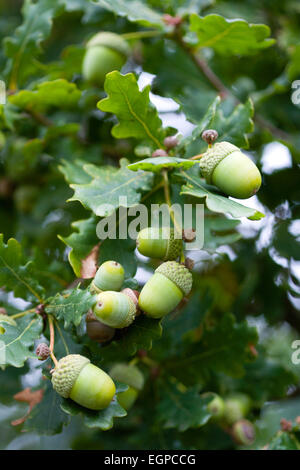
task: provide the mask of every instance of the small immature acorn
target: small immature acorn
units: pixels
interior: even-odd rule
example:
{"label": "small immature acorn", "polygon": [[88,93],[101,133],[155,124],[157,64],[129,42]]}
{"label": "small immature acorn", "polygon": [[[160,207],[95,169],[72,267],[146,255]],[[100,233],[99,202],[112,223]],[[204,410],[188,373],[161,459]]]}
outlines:
{"label": "small immature acorn", "polygon": [[216,186],[227,195],[240,199],[246,199],[254,195],[259,189],[261,185],[261,175],[258,169],[251,159],[246,156],[238,147],[228,142],[220,142],[215,144],[204,153],[200,161],[200,167],[201,173],[208,184],[212,184]]}
{"label": "small immature acorn", "polygon": [[251,399],[247,395],[240,393],[235,393],[237,394],[232,394],[226,397],[224,401],[225,405],[224,416],[224,420],[230,425],[238,421],[247,416],[251,408]]}
{"label": "small immature acorn", "polygon": [[123,266],[119,263],[115,261],[106,261],[99,267],[93,280],[91,284],[90,289],[92,293],[98,293],[110,290],[119,291],[123,285],[125,274]]}
{"label": "small immature acorn", "polygon": [[105,80],[106,74],[115,70],[120,70],[125,63],[130,53],[130,48],[126,41],[119,35],[111,32],[100,32],[93,36],[87,44],[82,67],[82,72],[84,79],[96,86],[102,86]]}
{"label": "small immature acorn", "polygon": [[161,149],[159,149],[155,150],[152,154],[152,157],[161,157],[168,156],[168,154],[165,150]]}
{"label": "small immature acorn", "polygon": [[209,145],[211,145],[218,137],[218,133],[216,130],[212,129],[208,129],[204,131],[203,132],[201,136],[204,141]]}
{"label": "small immature acorn", "polygon": [[164,143],[165,147],[169,150],[177,146],[179,142],[178,143],[178,139],[174,136],[169,136],[164,139]]}
{"label": "small immature acorn", "polygon": [[144,385],[144,379],[143,375],[137,367],[135,366],[123,363],[119,363],[112,367],[109,373],[113,380],[123,383],[129,386],[127,390],[118,394],[118,400],[121,406],[126,410],[128,410],[132,407]]}
{"label": "small immature acorn", "polygon": [[143,255],[152,258],[156,258],[164,260],[164,261],[177,259],[180,255],[182,251],[182,245],[183,247],[182,239],[174,238],[174,229],[166,227],[161,228],[157,227],[147,227],[140,231],[138,235],[136,243],[138,251]]}
{"label": "small immature acorn", "polygon": [[65,398],[70,398],[79,405],[92,410],[100,410],[108,407],[114,396],[116,390],[115,385],[111,378],[101,369],[90,363],[89,359],[83,356],[76,354],[71,354],[60,359],[52,374],[52,385],[58,394]]}
{"label": "small immature acorn", "polygon": [[105,343],[109,341],[114,337],[115,333],[115,329],[107,325],[106,325],[99,321],[92,311],[89,311],[86,317],[86,324],[87,334],[92,340],[97,342],[101,344],[101,343]]}
{"label": "small immature acorn", "polygon": [[223,399],[217,394],[212,392],[208,392],[201,395],[202,398],[212,398],[210,402],[208,403],[207,407],[208,411],[212,414],[212,419],[214,420],[218,420],[222,418],[224,413],[225,405]]}
{"label": "small immature acorn", "polygon": [[37,346],[36,351],[36,355],[37,355],[39,360],[43,361],[47,359],[50,355],[50,350],[49,346],[45,343],[41,343]]}
{"label": "small immature acorn", "polygon": [[232,428],[232,435],[235,441],[238,445],[241,445],[248,446],[254,443],[255,439],[255,429],[253,425],[250,421],[243,419],[234,423],[233,427]]}
{"label": "small immature acorn", "polygon": [[147,315],[153,318],[160,318],[168,314],[176,308],[185,295],[188,295],[191,290],[193,281],[192,274],[185,266],[173,261],[169,261],[160,265],[155,271],[154,275],[147,281],[142,290],[139,297],[139,306]]}
{"label": "small immature acorn", "polygon": [[[17,325],[14,319],[9,316],[5,313],[0,313],[0,334],[4,334],[6,330],[5,331],[5,324],[8,324],[13,326],[17,326]],[[5,310],[4,308],[3,311]],[[2,326],[3,324],[4,326]]]}
{"label": "small immature acorn", "polygon": [[135,319],[137,309],[133,300],[127,295],[121,292],[109,291],[105,291],[98,294],[96,303],[93,308],[93,312],[99,321],[113,328],[121,329],[129,326]]}

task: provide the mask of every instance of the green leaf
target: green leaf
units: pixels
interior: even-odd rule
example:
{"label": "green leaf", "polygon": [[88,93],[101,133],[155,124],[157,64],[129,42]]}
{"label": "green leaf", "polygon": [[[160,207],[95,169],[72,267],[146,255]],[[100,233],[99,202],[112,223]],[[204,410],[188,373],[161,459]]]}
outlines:
{"label": "green leaf", "polygon": [[176,358],[174,357],[167,364],[169,371],[184,381],[187,379],[193,383],[200,383],[196,381],[206,378],[213,372],[219,371],[233,377],[241,377],[244,373],[244,364],[249,361],[249,356],[248,345],[256,343],[258,338],[256,328],[249,326],[246,321],[237,324],[232,314],[225,314],[214,327],[205,329],[200,341],[186,348],[185,353]]}
{"label": "green leaf", "polygon": [[57,107],[61,109],[68,109],[76,107],[81,96],[81,92],[74,83],[71,83],[63,79],[59,79],[52,81],[44,82],[37,85],[37,89],[33,91],[27,90],[22,90],[9,98],[10,102],[22,109],[31,110],[35,112],[40,111],[42,112],[52,107]]}
{"label": "green leaf", "polygon": [[279,431],[276,435],[266,447],[263,448],[266,450],[296,450],[300,450],[300,443],[297,439],[295,435],[292,433],[285,432]]}
{"label": "green leaf", "polygon": [[60,433],[65,425],[67,425],[70,419],[61,409],[62,398],[54,391],[50,380],[43,380],[43,387],[44,392],[42,401],[35,406],[26,420],[22,429],[27,432],[32,431],[42,435],[52,435]]}
{"label": "green leaf", "polygon": [[149,8],[144,2],[137,0],[131,0],[130,2],[126,0],[95,0],[95,3],[103,8],[108,10],[114,13],[118,16],[124,17],[125,16],[129,21],[138,23],[144,26],[154,26],[160,29],[164,29],[165,25],[162,15],[155,11]]}
{"label": "green leaf", "polygon": [[162,130],[162,124],[156,109],[150,103],[149,94],[150,86],[146,86],[141,92],[139,89],[136,78],[132,73],[125,75],[120,74],[117,70],[107,74],[104,87],[108,97],[98,102],[98,108],[103,111],[113,113],[117,116],[119,123],[112,128],[112,135],[116,138],[127,138],[132,137],[149,141],[153,144],[154,148],[163,148],[163,142],[164,134]]}
{"label": "green leaf", "polygon": [[300,74],[300,43],[293,48],[290,61],[287,67],[287,74],[289,81],[292,81],[298,78]]}
{"label": "green leaf", "polygon": [[248,99],[246,103],[237,105],[234,109],[231,114],[227,115],[226,116],[220,107],[211,121],[212,128],[218,131],[219,136],[217,141],[227,141],[239,147],[248,148],[249,146],[247,135],[253,131],[253,121],[254,109],[252,100]]}
{"label": "green leaf", "polygon": [[117,384],[116,394],[113,399],[109,406],[105,409],[100,411],[95,411],[89,410],[77,404],[71,400],[63,400],[61,407],[64,412],[73,416],[79,414],[83,415],[84,419],[84,423],[87,427],[91,428],[95,428],[103,430],[108,430],[112,428],[114,423],[114,418],[118,418],[125,417],[127,414],[125,410],[121,407],[117,400],[117,394],[125,390],[129,387],[127,385]]}
{"label": "green leaf", "polygon": [[200,17],[196,14],[190,15],[190,27],[191,31],[196,32],[198,39],[197,47],[202,48],[207,47],[212,48],[218,53],[226,55],[248,55],[256,53],[260,50],[271,46],[276,41],[273,39],[269,39],[270,33],[270,29],[268,26],[261,24],[256,25],[247,23],[245,20],[236,19],[232,20],[228,20],[219,15],[211,14],[204,17]]}
{"label": "green leaf", "polygon": [[182,149],[186,150],[190,145],[197,141],[201,139],[202,132],[206,129],[213,128],[212,123],[221,100],[218,95],[211,104],[208,109],[201,121],[193,130],[192,134],[181,140],[178,147],[178,151],[182,151]]}
{"label": "green leaf", "polygon": [[71,227],[75,230],[68,237],[64,237],[58,234],[58,238],[71,248],[68,254],[68,258],[71,265],[77,277],[81,277],[82,261],[90,253],[94,246],[96,246],[99,241],[96,234],[96,219],[93,217],[89,217],[91,218],[72,222]]}
{"label": "green leaf", "polygon": [[83,315],[87,313],[90,308],[95,304],[95,296],[91,294],[88,289],[84,290],[80,289],[79,286],[77,288],[72,290],[71,294],[66,297],[58,293],[56,296],[49,299],[46,309],[46,313],[54,315],[58,320],[64,320],[64,327],[67,328],[72,324],[78,326],[80,323]]}
{"label": "green leaf", "polygon": [[113,260],[119,262],[123,267],[125,271],[125,278],[133,277],[135,275],[137,267],[137,261],[134,252],[136,245],[135,240],[127,239],[110,239],[108,238],[102,242],[100,246],[99,265],[106,261]]}
{"label": "green leaf", "polygon": [[183,186],[182,187],[181,195],[187,195],[202,199],[204,199],[208,209],[214,212],[221,213],[227,213],[236,218],[246,217],[252,220],[258,220],[265,216],[257,210],[242,205],[228,198],[211,192],[204,186],[203,182],[200,178],[188,175],[187,173],[181,173],[187,180],[188,184]]}
{"label": "green leaf", "polygon": [[134,355],[139,349],[148,350],[152,349],[152,342],[160,338],[162,333],[162,329],[160,320],[150,318],[145,315],[139,315],[128,329],[122,330],[123,336],[116,342],[114,342],[109,345],[102,348],[101,351],[102,355],[105,360],[109,360]]}
{"label": "green leaf", "polygon": [[120,206],[120,197],[123,201],[121,204],[125,207],[131,207],[139,203],[141,198],[141,192],[150,190],[152,185],[153,175],[146,172],[139,171],[134,175],[127,167],[128,161],[123,158],[120,162],[121,167],[117,169],[113,167],[99,167],[90,164],[84,166],[84,170],[93,178],[89,184],[71,184],[71,188],[74,189],[74,195],[68,201],[80,201],[83,206],[91,210],[98,216],[106,217],[112,214]]}
{"label": "green leaf", "polygon": [[195,161],[173,157],[157,157],[153,158],[148,158],[138,162],[128,165],[128,168],[133,171],[141,170],[150,171],[155,173],[159,173],[165,168],[180,168],[187,169],[194,165]]}
{"label": "green leaf", "polygon": [[196,328],[200,326],[206,313],[207,313],[212,304],[212,299],[209,293],[206,292],[202,294],[195,294],[190,300],[187,306],[181,310],[179,314],[175,312],[174,314],[167,315],[163,320],[163,330],[171,339],[172,346],[176,348],[183,342],[184,336]]}
{"label": "green leaf", "polygon": [[208,211],[205,215],[204,224],[204,244],[203,249],[214,253],[219,246],[233,243],[241,239],[241,234],[235,230],[240,223],[240,221],[236,219],[230,219],[226,217],[216,213],[212,213]]}
{"label": "green leaf", "polygon": [[202,398],[199,393],[199,386],[191,387],[186,390],[181,388],[179,384],[168,381],[164,381],[161,388],[161,394],[160,401],[157,407],[158,417],[159,422],[162,422],[164,428],[175,428],[182,432],[190,428],[198,428],[205,425],[212,415],[207,410],[207,405],[211,398]]}
{"label": "green leaf", "polygon": [[46,0],[40,0],[36,3],[31,0],[26,0],[22,8],[23,22],[15,31],[13,36],[5,39],[5,52],[8,59],[5,73],[10,76],[10,88],[17,88],[17,84],[22,84],[36,66],[34,61],[36,56],[40,54],[41,50],[41,44],[49,35],[52,28],[53,18],[62,11],[62,5],[60,1]]}
{"label": "green leaf", "polygon": [[92,176],[91,176],[84,171],[84,165],[86,165],[85,161],[78,159],[74,161],[62,160],[62,164],[58,167],[61,172],[64,176],[66,180],[69,184],[74,183],[79,184],[83,184],[88,183],[92,180]]}
{"label": "green leaf", "polygon": [[21,246],[17,240],[10,238],[7,244],[4,243],[3,238],[3,234],[0,234],[0,284],[8,291],[13,291],[16,297],[20,297],[30,301],[37,300],[41,303],[44,290],[36,279],[36,272],[35,267],[32,261],[26,261],[24,255],[23,255]]}
{"label": "green leaf", "polygon": [[36,315],[28,315],[17,320],[17,326],[13,326],[9,324],[5,323],[5,333],[2,334],[0,338],[0,365],[11,365],[15,367],[22,367],[27,359],[36,357],[35,353],[32,350],[34,346],[34,342],[39,338],[43,327],[43,322],[41,317]]}

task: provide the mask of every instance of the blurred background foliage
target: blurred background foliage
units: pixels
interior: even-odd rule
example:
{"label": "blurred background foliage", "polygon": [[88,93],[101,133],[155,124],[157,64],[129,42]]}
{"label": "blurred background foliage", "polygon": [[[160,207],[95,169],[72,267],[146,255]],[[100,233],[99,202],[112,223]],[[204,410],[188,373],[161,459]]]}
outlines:
{"label": "blurred background foliage", "polygon": [[[229,1],[197,0],[144,0],[144,4],[171,15],[194,12],[204,14],[215,13],[230,18],[242,18],[250,22],[268,24],[277,44],[256,54],[245,57],[220,55],[207,49],[204,53],[210,66],[231,92],[222,105],[224,113],[229,115],[233,108],[233,95],[244,103],[251,96],[255,107],[255,129],[249,136],[249,148],[263,174],[263,185],[259,193],[246,203],[267,214],[261,222],[244,220],[231,230],[212,227],[207,243],[213,244],[216,235],[220,237],[216,245],[195,255],[197,292],[191,301],[198,312],[203,292],[209,290],[212,300],[206,320],[214,325],[229,311],[240,321],[246,319],[259,330],[258,359],[246,366],[246,372],[242,378],[230,378],[217,370],[205,381],[207,390],[213,389],[222,394],[234,390],[248,392],[256,404],[253,414],[258,430],[257,447],[265,445],[278,430],[281,418],[294,419],[300,414],[300,367],[291,364],[292,342],[300,336],[300,224],[299,185],[300,136],[299,131],[300,107],[291,102],[291,82],[300,77],[299,55],[300,43],[300,4],[295,0],[278,1],[264,0]],[[87,87],[81,80],[81,64],[85,43],[92,34],[101,30],[129,33],[143,28],[87,1],[70,0],[54,19],[49,37],[42,43],[42,51],[24,70],[20,78],[22,88],[31,89],[41,81],[63,78],[77,84],[83,92],[78,106],[73,109],[49,109],[46,117],[57,124],[52,132],[38,117],[25,112],[17,117],[13,106],[8,110],[0,137],[0,227],[5,239],[15,237],[25,246],[29,255],[37,248],[41,250],[39,265],[49,276],[49,290],[54,291],[75,279],[68,262],[66,248],[56,235],[69,236],[71,223],[90,215],[78,202],[65,202],[72,194],[58,168],[62,158],[70,162],[78,158],[91,163],[116,165],[121,157],[134,158],[134,143],[130,140],[114,140],[110,132],[114,120],[95,108],[97,101],[104,96],[104,91]],[[8,368],[1,377],[0,449],[128,449],[133,448],[196,449],[233,448],[232,440],[221,429],[212,424],[200,429],[180,432],[153,424],[151,411],[144,406],[153,392],[151,382],[126,420],[119,420],[113,430],[108,433],[82,428],[81,418],[73,419],[60,435],[42,436],[35,432],[21,433],[19,428],[10,426],[10,422],[26,412],[27,406],[13,400],[11,396],[26,386],[34,386],[39,373],[34,362],[29,370]],[[176,128],[186,136],[194,126],[186,120],[200,121],[217,92],[186,54],[171,40],[158,36],[132,42],[134,56],[123,71],[136,71],[142,84],[152,81],[152,99],[158,107],[163,123]],[[11,36],[22,21],[21,1],[1,0],[0,5],[0,39]],[[21,306],[12,296],[2,293],[1,302],[11,313]],[[138,257],[137,279],[142,283],[151,265]],[[163,357],[162,349],[169,346],[167,337],[153,345],[153,356]],[[3,47],[0,52],[0,69],[4,71],[8,61]],[[192,149],[199,154],[202,148]]]}

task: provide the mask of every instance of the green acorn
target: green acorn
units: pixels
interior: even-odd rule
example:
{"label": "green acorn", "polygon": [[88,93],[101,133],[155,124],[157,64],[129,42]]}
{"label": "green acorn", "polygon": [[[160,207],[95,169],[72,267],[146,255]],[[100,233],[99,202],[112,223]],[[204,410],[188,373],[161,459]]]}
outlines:
{"label": "green acorn", "polygon": [[7,324],[14,326],[18,326],[17,325],[14,319],[5,314],[0,313],[0,334],[4,334],[6,330],[5,331],[5,326],[1,326]]}
{"label": "green acorn", "polygon": [[254,195],[259,189],[261,185],[261,175],[258,169],[251,159],[241,152],[239,148],[228,142],[219,142],[210,147],[203,155],[200,161],[201,174],[206,180],[207,184],[212,184],[216,186],[227,195],[240,199],[245,199]]}
{"label": "green acorn", "polygon": [[136,306],[133,300],[129,296],[125,294],[120,292],[110,291],[105,291],[97,295],[97,299],[96,303],[93,308],[93,312],[99,321],[113,328],[123,328],[127,327],[134,321],[136,313]]}
{"label": "green acorn", "polygon": [[118,400],[120,404],[124,409],[128,410],[132,407],[144,385],[144,379],[143,375],[140,371],[136,366],[130,365],[123,363],[119,363],[114,366],[110,371],[110,375],[113,380],[126,384],[129,388],[125,391],[118,394]]}
{"label": "green acorn", "polygon": [[106,74],[114,70],[120,70],[125,63],[130,53],[130,49],[126,41],[120,35],[110,32],[100,32],[93,36],[87,44],[82,67],[82,72],[84,79],[96,86],[103,86],[105,80]]}
{"label": "green acorn", "polygon": [[223,399],[218,395],[212,392],[208,392],[201,395],[202,398],[212,398],[210,402],[208,403],[207,407],[208,411],[212,414],[212,419],[217,420],[218,420],[223,417],[225,406]]}
{"label": "green acorn", "polygon": [[248,446],[254,443],[255,439],[255,429],[253,425],[250,421],[243,419],[242,420],[235,422],[232,428],[232,435],[235,441],[238,445],[241,445]]}
{"label": "green acorn", "polygon": [[251,408],[251,399],[247,395],[240,393],[235,393],[237,394],[232,394],[226,397],[224,401],[225,405],[224,414],[224,419],[228,424],[232,424],[238,421],[247,416]]}
{"label": "green acorn", "polygon": [[109,341],[114,337],[115,333],[115,329],[107,325],[106,325],[99,321],[92,311],[89,311],[86,317],[86,324],[87,334],[92,340],[97,342],[101,344],[101,343],[105,343]]}
{"label": "green acorn", "polygon": [[100,410],[108,407],[114,396],[116,389],[113,381],[104,371],[92,364],[88,358],[77,354],[72,354],[62,358],[58,363],[52,374],[52,381],[53,387],[59,395],[65,398],[70,398],[75,402],[84,407],[93,410]]}
{"label": "green acorn", "polygon": [[164,260],[174,260],[178,258],[181,253],[182,249],[182,239],[174,239],[174,229],[165,227],[163,228],[153,227],[149,227],[140,231],[137,238],[137,242],[136,242],[138,251],[143,255],[152,258],[156,258]]}
{"label": "green acorn", "polygon": [[106,261],[99,267],[95,276],[91,284],[90,289],[92,293],[99,293],[102,291],[109,291],[107,290],[119,291],[123,285],[125,274],[124,269],[122,265],[115,261]]}
{"label": "green acorn", "polygon": [[176,308],[185,295],[188,295],[192,287],[192,274],[185,266],[173,261],[169,261],[160,265],[155,271],[154,275],[147,281],[142,290],[139,297],[139,307],[149,316],[155,318],[160,318],[166,315]]}

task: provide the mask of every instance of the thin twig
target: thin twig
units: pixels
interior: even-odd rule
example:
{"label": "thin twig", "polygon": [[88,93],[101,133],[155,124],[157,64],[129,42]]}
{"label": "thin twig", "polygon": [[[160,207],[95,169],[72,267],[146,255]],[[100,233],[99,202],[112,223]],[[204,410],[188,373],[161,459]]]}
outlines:
{"label": "thin twig", "polygon": [[55,335],[54,330],[53,317],[50,315],[48,315],[49,326],[50,334],[50,345],[49,347],[50,351],[50,355],[52,360],[55,365],[56,368],[58,364],[58,362],[54,354],[54,349]]}
{"label": "thin twig", "polygon": [[[231,95],[235,100],[237,104],[241,103],[239,99],[235,96],[229,88],[227,88],[221,80],[213,71],[204,59],[199,57],[193,47],[192,47],[185,43],[179,28],[177,27],[173,37],[177,43],[189,56],[198,69],[199,69],[208,80],[219,93],[220,97],[223,99]],[[276,137],[283,140],[289,140],[289,134],[282,130],[277,127],[260,115],[256,113],[254,119],[259,126],[267,129]]]}
{"label": "thin twig", "polygon": [[179,235],[182,231],[178,225],[173,210],[171,209],[172,205],[170,194],[169,181],[168,176],[168,172],[167,170],[163,170],[162,175],[163,173],[164,183],[164,193],[166,202],[168,206],[170,216],[175,228]]}

